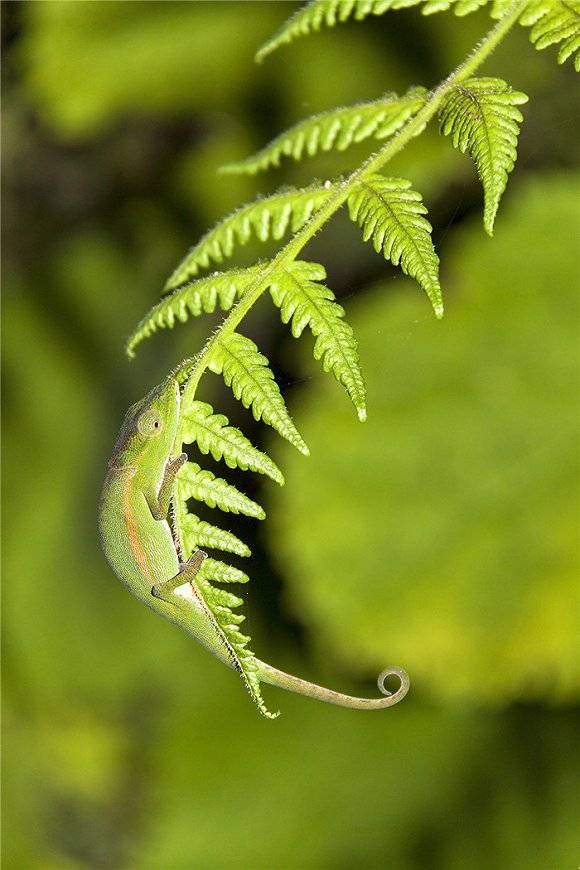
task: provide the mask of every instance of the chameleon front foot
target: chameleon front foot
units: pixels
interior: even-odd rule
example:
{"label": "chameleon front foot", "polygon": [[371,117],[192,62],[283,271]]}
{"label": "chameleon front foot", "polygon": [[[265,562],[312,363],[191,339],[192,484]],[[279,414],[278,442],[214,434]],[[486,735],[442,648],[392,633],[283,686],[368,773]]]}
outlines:
{"label": "chameleon front foot", "polygon": [[168,580],[153,586],[150,593],[153,597],[172,602],[175,600],[172,595],[178,587],[186,583],[194,580],[207,556],[205,552],[200,550],[196,550],[185,563],[181,565],[178,574]]}

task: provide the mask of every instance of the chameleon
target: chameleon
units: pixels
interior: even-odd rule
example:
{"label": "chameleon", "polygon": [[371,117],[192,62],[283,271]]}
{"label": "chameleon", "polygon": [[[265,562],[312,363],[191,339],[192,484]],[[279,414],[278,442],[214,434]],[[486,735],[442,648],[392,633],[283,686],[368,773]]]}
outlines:
{"label": "chameleon", "polygon": [[[177,530],[173,528],[172,495],[175,478],[187,458],[178,441],[182,388],[188,369],[187,360],[127,411],[109,461],[99,506],[99,532],[104,554],[114,573],[142,603],[192,636],[227,666],[245,676],[237,655],[205,602],[196,579],[207,554],[198,548],[185,562],[181,559]],[[405,671],[396,667],[386,668],[379,677],[378,684],[384,697],[362,698],[339,693],[284,672],[254,657],[253,666],[257,679],[261,682],[328,703],[350,708],[369,710],[394,706],[408,693],[409,679]],[[391,694],[385,687],[385,679],[394,674],[400,682],[398,690]],[[245,679],[247,688],[263,713],[272,718],[279,714],[270,714]]]}

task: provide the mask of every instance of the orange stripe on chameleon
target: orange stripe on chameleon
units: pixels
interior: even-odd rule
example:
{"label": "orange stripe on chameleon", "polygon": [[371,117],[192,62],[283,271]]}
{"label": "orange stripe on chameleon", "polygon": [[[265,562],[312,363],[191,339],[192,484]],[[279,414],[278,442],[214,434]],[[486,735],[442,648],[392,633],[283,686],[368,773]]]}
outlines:
{"label": "orange stripe on chameleon", "polygon": [[133,554],[141,572],[152,585],[153,580],[142,544],[140,540],[136,524],[132,513],[130,500],[131,488],[133,473],[127,477],[123,487],[123,511],[130,544]]}

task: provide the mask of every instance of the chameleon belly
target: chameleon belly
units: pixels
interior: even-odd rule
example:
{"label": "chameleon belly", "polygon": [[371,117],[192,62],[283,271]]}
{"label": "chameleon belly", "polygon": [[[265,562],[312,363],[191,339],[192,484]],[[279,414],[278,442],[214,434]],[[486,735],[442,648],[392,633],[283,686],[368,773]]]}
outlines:
{"label": "chameleon belly", "polygon": [[[134,485],[134,471],[129,467],[124,469],[111,469],[105,482],[99,516],[99,528],[105,554],[114,572],[131,590],[138,597],[150,605],[151,589],[153,585],[168,580],[179,571],[179,562],[168,522],[153,519],[142,491]],[[110,510],[111,503],[116,506],[116,510]]]}

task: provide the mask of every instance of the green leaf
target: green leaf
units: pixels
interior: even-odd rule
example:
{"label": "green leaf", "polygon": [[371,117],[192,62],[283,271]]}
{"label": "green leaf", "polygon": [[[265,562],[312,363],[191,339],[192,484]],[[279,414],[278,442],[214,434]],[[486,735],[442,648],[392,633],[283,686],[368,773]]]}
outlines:
{"label": "green leaf", "polygon": [[520,23],[525,26],[531,26],[530,40],[538,50],[554,45],[561,44],[558,53],[557,59],[559,64],[563,64],[568,58],[574,57],[575,70],[580,71],[580,3],[575,0],[536,0],[528,5],[520,19]]}
{"label": "green leaf", "polygon": [[443,134],[451,136],[453,145],[464,153],[468,152],[474,161],[484,189],[484,227],[491,237],[499,203],[507,184],[508,174],[513,170],[517,156],[517,144],[519,133],[519,125],[524,119],[517,106],[528,101],[527,95],[514,90],[501,79],[491,78],[471,78],[454,88],[444,102],[440,111],[440,129]]}
{"label": "green leaf", "polygon": [[350,19],[361,21],[370,15],[379,16],[391,10],[402,9],[422,4],[422,12],[426,15],[451,9],[459,16],[465,15],[487,4],[488,0],[311,0],[288,20],[277,33],[260,48],[256,55],[256,59],[259,63],[268,55],[283,45],[291,42],[298,38],[320,30],[325,26],[331,28]]}
{"label": "green leaf", "polygon": [[303,455],[308,455],[308,449],[289,416],[284,400],[268,364],[267,358],[260,353],[253,342],[239,333],[217,336],[216,340],[208,365],[209,369],[218,374],[222,374],[225,382],[232,390],[236,398],[247,408],[251,407],[253,415],[256,420],[262,419],[298,449]]}
{"label": "green leaf", "polygon": [[187,558],[197,549],[217,549],[244,557],[251,556],[251,551],[243,542],[230,532],[217,527],[201,520],[191,513],[183,512],[180,518],[180,530],[183,551]]}
{"label": "green leaf", "polygon": [[[230,609],[236,607],[240,607],[243,603],[243,599],[226,590],[220,588],[212,587],[205,579],[204,577],[199,578],[201,587],[207,594],[208,599],[211,596],[212,603],[220,607]],[[240,615],[236,615],[233,620],[230,615],[230,620],[234,623],[232,628],[241,623],[245,619]],[[211,593],[208,592],[211,588]]]}
{"label": "green leaf", "polygon": [[400,265],[404,273],[415,278],[427,294],[438,318],[443,317],[443,303],[438,273],[439,261],[434,249],[431,237],[431,226],[424,216],[427,212],[419,193],[411,189],[411,182],[398,178],[387,178],[376,174],[365,179],[349,197],[348,202],[350,217],[362,228],[364,241],[372,239],[375,250],[396,265]]}
{"label": "green leaf", "polygon": [[237,583],[244,584],[249,582],[249,576],[242,571],[234,567],[217,560],[211,558],[207,558],[200,569],[200,573],[203,579],[223,583]]}
{"label": "green leaf", "polygon": [[203,469],[197,464],[192,462],[186,462],[181,468],[176,476],[176,490],[178,498],[185,502],[192,497],[199,501],[203,501],[211,508],[218,507],[225,512],[240,513],[262,520],[266,515],[261,507],[224,480],[216,477],[211,471]]}
{"label": "green leaf", "polygon": [[[389,11],[421,6],[421,12],[425,15],[451,10],[458,16],[464,16],[484,6],[491,7],[492,18],[502,18],[513,0],[312,0],[291,17],[274,36],[261,47],[256,56],[259,62],[281,46],[325,27],[333,27],[350,19],[361,21],[371,15],[382,15]],[[531,0],[520,18],[520,24],[533,27],[529,39],[539,50],[562,42],[558,55],[558,63],[563,64],[569,57],[574,57],[575,70],[580,71],[580,3],[576,0]]]}
{"label": "green leaf", "polygon": [[304,156],[313,156],[321,151],[344,150],[353,144],[371,137],[380,140],[390,136],[421,108],[425,101],[426,89],[414,86],[402,98],[391,92],[377,101],[359,103],[352,106],[333,109],[305,119],[277,137],[260,151],[242,161],[226,165],[220,170],[225,173],[236,174],[243,173],[254,174],[280,164],[282,158],[286,156],[298,161]]}
{"label": "green leaf", "polygon": [[229,468],[239,467],[244,470],[248,469],[268,476],[281,485],[284,483],[283,475],[274,462],[266,455],[253,446],[249,440],[236,428],[228,425],[228,418],[221,414],[215,414],[211,405],[200,401],[195,401],[181,414],[180,429],[182,442],[188,444],[195,442],[199,450],[204,454],[210,453],[217,462],[223,458]]}
{"label": "green leaf", "polygon": [[208,268],[213,264],[218,264],[232,255],[237,245],[243,245],[254,237],[264,242],[270,239],[279,240],[289,231],[297,232],[321,206],[333,192],[333,185],[315,185],[301,189],[292,188],[255,201],[243,206],[221,221],[214,227],[193,247],[168,280],[164,290],[171,290],[190,280],[203,268]]}
{"label": "green leaf", "polygon": [[316,339],[314,347],[314,358],[322,361],[324,371],[332,371],[337,381],[345,387],[357,411],[360,421],[366,420],[366,400],[364,383],[360,369],[355,337],[350,326],[344,319],[344,309],[334,301],[335,297],[331,290],[319,282],[327,277],[325,270],[320,264],[296,261],[286,269],[276,274],[271,283],[270,291],[275,304],[280,308],[282,321],[287,323],[291,322],[292,335],[297,339],[308,325]]}
{"label": "green leaf", "polygon": [[213,313],[218,305],[224,311],[230,310],[237,298],[241,296],[263,268],[262,264],[251,267],[213,274],[180,287],[164,298],[143,318],[129,338],[126,347],[128,357],[134,359],[136,346],[159,329],[173,327],[176,321],[186,322],[190,315],[198,316],[202,313]]}

